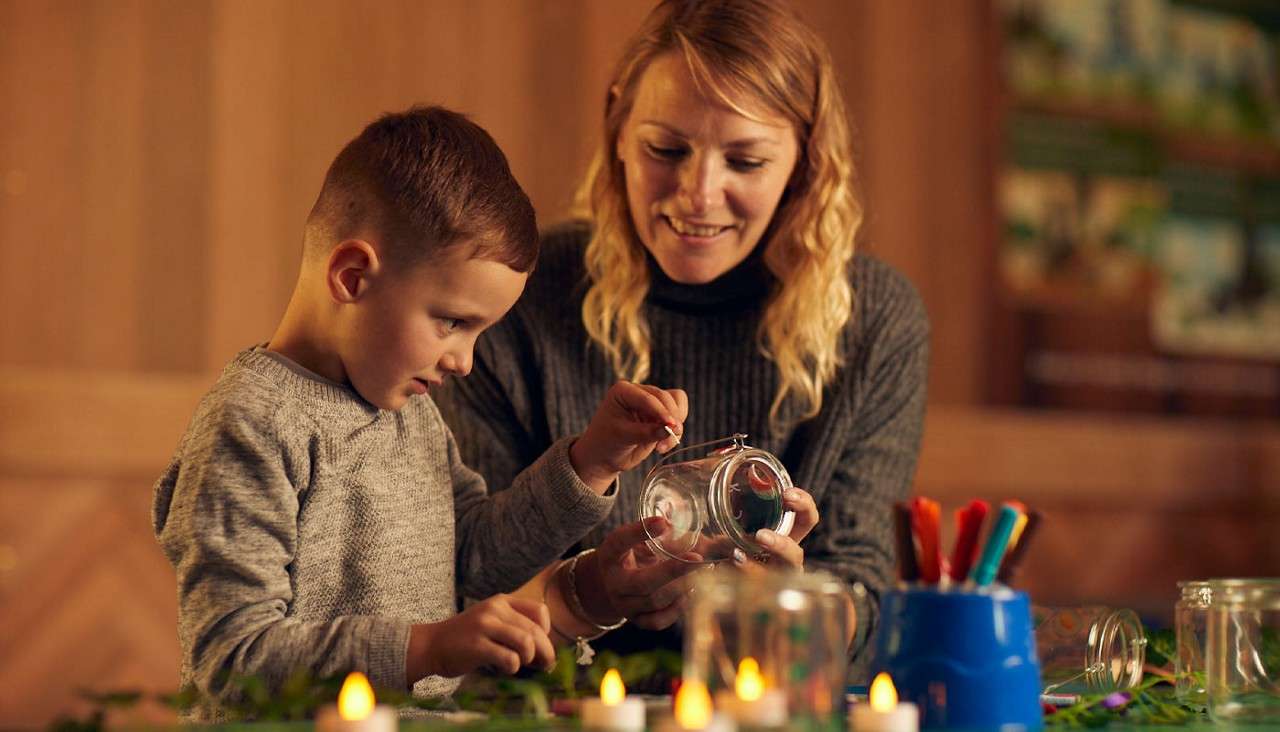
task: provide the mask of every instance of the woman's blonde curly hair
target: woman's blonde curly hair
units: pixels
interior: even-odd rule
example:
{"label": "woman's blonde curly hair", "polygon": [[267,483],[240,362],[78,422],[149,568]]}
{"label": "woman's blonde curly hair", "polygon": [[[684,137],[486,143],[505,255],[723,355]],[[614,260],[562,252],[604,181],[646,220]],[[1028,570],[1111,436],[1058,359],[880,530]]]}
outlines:
{"label": "woman's blonde curly hair", "polygon": [[764,262],[780,284],[771,292],[757,335],[762,353],[776,364],[781,379],[769,412],[773,428],[781,428],[780,408],[791,394],[800,399],[799,419],[810,419],[821,410],[823,389],[841,364],[840,333],[853,316],[853,292],[847,273],[863,211],[857,196],[846,110],[825,44],[789,10],[770,0],[664,0],[649,16],[624,52],[614,74],[606,105],[602,143],[578,193],[575,212],[595,225],[584,254],[590,283],[581,313],[587,331],[621,377],[643,381],[650,369],[650,334],[642,308],[650,283],[644,246],[635,233],[627,200],[624,168],[616,153],[616,140],[631,110],[639,80],[655,58],[672,52],[681,54],[698,85],[738,112],[754,119],[741,102],[746,99],[792,122],[801,154],[768,230]]}

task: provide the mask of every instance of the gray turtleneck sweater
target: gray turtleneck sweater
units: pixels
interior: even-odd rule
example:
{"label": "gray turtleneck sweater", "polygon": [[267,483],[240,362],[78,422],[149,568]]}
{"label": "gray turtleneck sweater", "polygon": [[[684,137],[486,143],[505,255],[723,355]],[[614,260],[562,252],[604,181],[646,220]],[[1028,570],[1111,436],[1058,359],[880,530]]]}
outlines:
{"label": "gray turtleneck sweater", "polygon": [[[756,254],[711,284],[696,286],[674,284],[650,259],[651,288],[644,310],[652,338],[650,384],[687,390],[690,406],[683,444],[688,445],[745,432],[751,444],[781,457],[795,483],[815,496],[822,521],[803,543],[807,567],[829,570],[853,587],[859,620],[853,651],[861,651],[878,617],[878,599],[893,573],[891,503],[908,495],[920,446],[925,403],[929,329],[927,317],[916,291],[900,274],[873,258],[858,255],[850,272],[856,294],[853,318],[841,337],[846,362],[825,390],[822,411],[816,418],[776,434],[769,430],[769,409],[778,385],[777,367],[761,353],[756,336],[766,297],[775,282]],[[459,437],[464,458],[493,485],[504,485],[556,440],[583,430],[598,401],[616,377],[598,348],[593,347],[582,324],[581,309],[587,283],[582,258],[589,229],[576,223],[551,232],[544,240],[541,259],[522,298],[508,316],[479,340],[472,374],[436,396],[444,415]],[[583,543],[592,547],[618,525],[636,519],[643,477],[657,456],[621,477],[618,503],[608,518],[589,533]],[[635,638],[625,648],[651,647],[656,639]],[[798,409],[785,404],[784,416]]]}
{"label": "gray turtleneck sweater", "polygon": [[[414,397],[399,411],[378,410],[347,386],[331,382],[260,346],[238,354],[199,405],[170,465],[154,488],[153,530],[177,574],[183,685],[193,681],[210,699],[229,699],[228,674],[256,676],[273,690],[299,669],[319,679],[362,670],[376,687],[406,689],[406,648],[411,624],[441,621],[457,613],[459,595],[481,598],[518,587],[571,546],[612,509],[613,499],[597,495],[581,482],[568,460],[568,437],[547,443],[540,456],[508,477],[501,492],[490,497],[482,478],[464,465],[452,435],[430,397]],[[418,696],[451,694],[458,680],[429,676],[412,689]]]}

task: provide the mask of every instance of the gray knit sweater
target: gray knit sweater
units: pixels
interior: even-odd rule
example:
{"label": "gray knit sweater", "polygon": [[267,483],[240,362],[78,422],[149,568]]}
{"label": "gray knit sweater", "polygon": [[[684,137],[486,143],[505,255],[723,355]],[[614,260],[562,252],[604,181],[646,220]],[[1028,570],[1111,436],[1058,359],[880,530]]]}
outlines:
{"label": "gray knit sweater", "polygon": [[[909,494],[920,445],[925,404],[929,326],[919,295],[901,275],[873,257],[857,256],[851,274],[856,296],[854,317],[842,336],[846,364],[825,391],[822,411],[816,418],[778,434],[770,433],[768,411],[779,382],[775,365],[761,354],[755,337],[766,296],[775,282],[756,254],[708,286],[682,286],[667,279],[650,259],[653,280],[644,310],[652,337],[650,384],[686,389],[690,403],[684,445],[746,432],[750,443],[780,456],[796,484],[814,495],[821,515],[820,523],[803,543],[807,567],[825,569],[867,592],[854,592],[859,620],[853,651],[863,648],[878,616],[878,597],[891,579],[893,568],[891,504]],[[600,350],[591,345],[580,318],[586,283],[582,254],[589,229],[574,223],[551,232],[544,240],[542,257],[524,295],[508,317],[480,338],[472,374],[436,397],[444,415],[459,436],[464,458],[494,485],[504,485],[555,440],[583,430],[602,395],[615,378]],[[657,456],[622,476],[618,502],[609,518],[590,532],[583,543],[596,546],[611,529],[636,518],[642,478]],[[795,414],[799,407],[789,403],[782,413]]]}
{"label": "gray knit sweater", "polygon": [[[568,548],[612,509],[612,498],[598,496],[580,481],[568,460],[568,438],[556,441],[521,474],[507,476],[507,489],[490,498],[482,478],[463,464],[453,438],[430,397],[414,397],[398,412],[379,410],[346,386],[325,379],[260,346],[237,355],[199,405],[170,465],[154,489],[153,528],[177,575],[183,683],[194,682],[209,697],[227,700],[232,689],[225,681],[228,674],[255,675],[274,689],[298,669],[320,678],[362,670],[376,687],[406,689],[406,654],[410,624],[443,620],[456,613],[459,594],[479,598],[516,588]],[[413,687],[417,696],[449,694],[458,680],[430,677]]]}

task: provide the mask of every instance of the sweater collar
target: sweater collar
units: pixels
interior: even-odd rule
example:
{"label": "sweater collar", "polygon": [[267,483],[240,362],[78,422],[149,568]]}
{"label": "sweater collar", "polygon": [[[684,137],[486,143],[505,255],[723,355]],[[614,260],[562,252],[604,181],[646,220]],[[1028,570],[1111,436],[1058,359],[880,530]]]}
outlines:
{"label": "sweater collar", "polygon": [[679,283],[668,277],[651,254],[645,251],[650,274],[650,285],[647,298],[650,303],[665,309],[695,314],[723,312],[760,305],[768,296],[776,280],[765,264],[763,255],[764,245],[757,245],[748,257],[732,269],[709,283],[693,285]]}

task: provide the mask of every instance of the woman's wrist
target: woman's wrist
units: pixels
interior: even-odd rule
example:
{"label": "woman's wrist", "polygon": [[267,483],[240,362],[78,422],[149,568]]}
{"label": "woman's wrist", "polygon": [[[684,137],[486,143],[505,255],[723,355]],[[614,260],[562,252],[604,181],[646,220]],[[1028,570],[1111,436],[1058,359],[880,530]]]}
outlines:
{"label": "woman's wrist", "polygon": [[570,560],[564,575],[564,592],[571,608],[580,619],[600,629],[611,630],[626,622],[626,615],[615,608],[604,589],[604,577],[599,564],[597,550],[591,549],[583,552]]}

